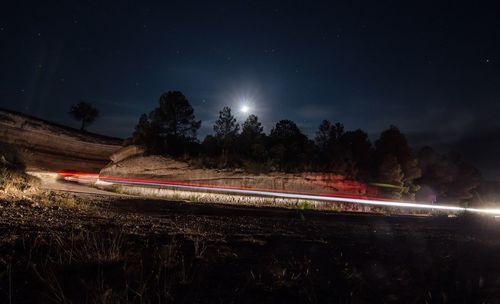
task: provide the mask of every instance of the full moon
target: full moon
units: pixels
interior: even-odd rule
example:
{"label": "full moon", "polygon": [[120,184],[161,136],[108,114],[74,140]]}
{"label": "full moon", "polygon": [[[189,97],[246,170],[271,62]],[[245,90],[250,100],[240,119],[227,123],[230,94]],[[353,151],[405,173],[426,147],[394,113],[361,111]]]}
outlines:
{"label": "full moon", "polygon": [[240,110],[242,113],[248,113],[249,111],[249,107],[245,105],[243,105]]}

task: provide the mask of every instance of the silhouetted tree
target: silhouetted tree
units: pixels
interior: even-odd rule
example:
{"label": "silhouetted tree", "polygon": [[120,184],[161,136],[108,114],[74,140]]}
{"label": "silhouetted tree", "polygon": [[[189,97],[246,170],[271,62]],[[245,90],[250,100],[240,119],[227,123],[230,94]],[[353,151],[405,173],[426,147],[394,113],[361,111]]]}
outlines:
{"label": "silhouetted tree", "polygon": [[466,201],[470,201],[473,197],[482,180],[480,173],[477,169],[464,161],[461,156],[456,153],[450,153],[443,155],[440,154],[430,147],[425,147],[420,150],[418,155],[419,163],[422,173],[419,183],[429,187],[435,192],[439,200]]}
{"label": "silhouetted tree", "polygon": [[239,125],[234,117],[231,112],[231,108],[226,106],[219,112],[219,116],[215,123],[213,128],[215,133],[215,136],[219,138],[233,137],[238,133],[239,129]]}
{"label": "silhouetted tree", "polygon": [[265,144],[265,136],[262,125],[258,120],[257,116],[252,114],[247,118],[243,124],[242,131],[239,138],[239,145],[241,150],[241,154],[250,159],[256,161],[264,162],[267,156]]}
{"label": "silhouetted tree", "polygon": [[453,181],[450,185],[449,190],[449,194],[453,199],[458,200],[464,202],[469,202],[473,199],[476,192],[481,183],[482,179],[481,174],[478,169],[463,160],[462,156],[457,153],[451,152],[446,155],[447,159],[448,158],[456,165],[458,169],[458,173]]}
{"label": "silhouetted tree", "polygon": [[248,134],[254,137],[259,136],[263,134],[263,129],[262,124],[258,121],[258,117],[256,115],[252,114],[248,116],[248,117],[245,121],[242,128],[242,133]]}
{"label": "silhouetted tree", "polygon": [[331,122],[327,120],[323,120],[319,126],[314,139],[315,145],[315,149],[314,166],[316,170],[322,171],[327,170],[330,162],[331,157],[330,152],[330,147],[332,130],[332,126]]}
{"label": "silhouetted tree", "polygon": [[386,184],[383,188],[386,192],[390,193],[394,198],[400,198],[402,193],[403,187],[403,183],[404,175],[401,168],[400,164],[396,157],[391,154],[386,154],[381,161],[378,168],[378,175],[380,183]]}
{"label": "silhouetted tree", "polygon": [[351,172],[354,165],[350,162],[348,149],[341,140],[344,134],[344,124],[337,122],[332,126],[330,138],[330,159],[329,168],[335,172],[345,175],[350,175]]}
{"label": "silhouetted tree", "polygon": [[201,121],[195,120],[194,110],[184,95],[178,91],[170,91],[161,95],[159,99],[159,106],[149,113],[149,117],[143,114],[140,119],[133,136],[133,142],[144,145],[148,149],[155,153],[161,153],[165,152],[173,155],[177,155],[188,152],[192,144],[197,141],[196,137],[197,131],[201,125]]}
{"label": "silhouetted tree", "polygon": [[76,120],[81,122],[80,130],[84,131],[88,125],[92,124],[99,116],[99,111],[89,103],[84,101],[81,101],[74,105],[70,109],[69,114]]}
{"label": "silhouetted tree", "polygon": [[303,170],[309,166],[313,143],[308,140],[307,136],[303,134],[295,123],[290,120],[280,120],[271,131],[269,138],[271,147],[270,151],[274,162],[281,170],[290,171],[298,171]]}
{"label": "silhouetted tree", "polygon": [[338,122],[334,124],[331,129],[331,136],[330,136],[332,140],[340,140],[340,139],[344,133],[344,126],[342,123]]}
{"label": "silhouetted tree", "polygon": [[421,175],[421,171],[418,165],[418,159],[415,158],[412,150],[408,144],[406,138],[397,127],[391,126],[390,128],[382,132],[379,138],[375,143],[377,157],[379,165],[385,159],[387,155],[391,155],[395,157],[400,164],[403,174],[403,194],[408,198],[413,199],[415,194],[419,187],[415,182]]}
{"label": "silhouetted tree", "polygon": [[368,138],[368,134],[360,129],[353,131],[348,131],[343,134],[342,135],[339,141],[345,151],[347,151],[346,155],[347,161],[349,164],[349,176],[364,180],[369,180],[374,169],[373,164],[374,159],[372,147],[370,140]]}
{"label": "silhouetted tree", "polygon": [[323,120],[318,129],[315,140],[318,149],[317,168],[321,170],[333,171],[339,174],[346,174],[350,172],[349,168],[353,166],[349,162],[348,152],[347,148],[341,140],[341,139],[344,134],[344,126],[340,123],[331,124],[328,120]]}
{"label": "silhouetted tree", "polygon": [[332,126],[331,122],[327,120],[323,120],[320,125],[317,132],[316,133],[315,142],[320,151],[325,152],[328,150],[331,139],[332,131]]}
{"label": "silhouetted tree", "polygon": [[235,144],[239,130],[239,125],[236,121],[235,117],[232,115],[230,107],[225,106],[219,113],[219,116],[215,123],[213,127],[215,134],[215,138],[218,140],[221,147],[223,162],[224,160],[224,166],[230,165],[227,163],[230,159],[230,154],[234,154],[237,149]]}
{"label": "silhouetted tree", "polygon": [[194,110],[184,95],[178,91],[170,91],[161,95],[159,101],[159,106],[151,114],[152,121],[159,126],[162,137],[172,136],[176,138],[181,138],[188,141],[192,141],[196,140],[197,132],[201,125],[201,121],[195,119]]}
{"label": "silhouetted tree", "polygon": [[134,132],[132,136],[132,142],[137,145],[147,148],[148,152],[153,153],[161,153],[162,146],[161,141],[159,134],[159,130],[155,124],[154,126],[146,114],[142,114],[139,119],[139,121],[135,128]]}
{"label": "silhouetted tree", "polygon": [[203,141],[201,146],[202,146],[203,151],[204,155],[208,156],[209,157],[215,157],[221,154],[222,153],[221,148],[219,142],[215,137],[211,135],[207,135]]}

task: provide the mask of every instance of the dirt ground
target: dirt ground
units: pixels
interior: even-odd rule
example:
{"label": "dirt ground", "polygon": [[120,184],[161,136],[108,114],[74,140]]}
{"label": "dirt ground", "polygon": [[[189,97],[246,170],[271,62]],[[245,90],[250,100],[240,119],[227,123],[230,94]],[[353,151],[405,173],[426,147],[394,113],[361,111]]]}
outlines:
{"label": "dirt ground", "polygon": [[438,217],[397,217],[269,208],[241,207],[87,194],[53,194],[49,200],[58,202],[50,204],[27,199],[14,202],[4,201],[0,203],[0,303],[7,303],[261,303],[500,303],[500,221],[486,217],[460,216],[456,218]]}

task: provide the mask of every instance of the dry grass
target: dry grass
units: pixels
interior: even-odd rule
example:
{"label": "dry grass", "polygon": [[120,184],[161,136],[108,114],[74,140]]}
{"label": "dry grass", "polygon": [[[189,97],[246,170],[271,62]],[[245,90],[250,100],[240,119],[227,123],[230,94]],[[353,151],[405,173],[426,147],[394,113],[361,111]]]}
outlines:
{"label": "dry grass", "polygon": [[23,205],[28,205],[32,207],[48,208],[81,209],[88,207],[88,202],[84,202],[81,198],[74,194],[42,190],[40,187],[40,180],[39,178],[26,173],[20,168],[0,164],[0,197],[13,206]]}
{"label": "dry grass", "polygon": [[35,275],[45,288],[45,295],[49,301],[56,303],[69,303],[73,302],[68,298],[68,287],[65,276],[60,270],[67,268],[71,269],[77,265],[91,267],[98,265],[94,278],[87,283],[92,287],[92,292],[88,295],[94,303],[115,303],[110,299],[115,297],[113,291],[106,287],[102,271],[103,265],[114,264],[123,262],[125,258],[124,235],[122,229],[117,228],[107,232],[100,232],[84,230],[69,233],[53,232],[48,235],[39,235],[34,239],[23,240],[24,245],[27,249],[30,257],[27,263],[28,268]]}
{"label": "dry grass", "polygon": [[279,198],[252,196],[245,195],[199,192],[186,190],[182,190],[124,185],[112,185],[108,186],[102,185],[96,185],[98,188],[109,191],[137,196],[153,198],[161,198],[174,201],[184,201],[194,203],[198,203],[225,204],[264,207],[276,207],[294,209],[299,211],[314,210],[318,210],[340,212],[361,212],[391,214],[408,214],[412,210],[393,210],[389,207],[376,207],[349,203],[337,202],[325,202],[299,199]]}
{"label": "dry grass", "polygon": [[71,232],[70,236],[54,233],[52,236],[53,247],[57,253],[57,259],[59,264],[83,263],[101,263],[101,264],[117,262],[123,260],[125,255],[124,250],[124,233],[123,229],[113,229],[105,233],[84,231]]}
{"label": "dry grass", "polygon": [[166,189],[124,185],[113,185],[111,186],[98,186],[99,188],[118,193],[154,198],[163,198],[175,201],[185,201],[195,203],[220,203],[238,205],[257,206],[282,207],[295,209],[296,208],[303,209],[304,205],[308,207],[304,209],[311,209],[328,210],[327,204],[315,201],[309,201],[298,199],[276,198],[230,194],[199,192],[186,190]]}
{"label": "dry grass", "polygon": [[27,174],[19,169],[4,166],[0,168],[0,189],[1,193],[8,196],[17,197],[22,197],[26,195],[32,194],[37,192],[40,184],[40,180]]}
{"label": "dry grass", "polygon": [[83,200],[82,198],[74,194],[50,191],[42,191],[44,192],[39,192],[36,196],[32,197],[33,205],[41,207],[56,207],[66,209],[86,209],[90,206],[88,201]]}
{"label": "dry grass", "polygon": [[[189,240],[172,237],[155,244],[144,243],[136,236],[129,234],[125,227],[115,227],[108,231],[91,231],[85,230],[66,232],[54,232],[39,234],[34,237],[25,236],[14,242],[21,246],[26,254],[23,259],[18,255],[14,272],[29,271],[43,286],[43,302],[47,301],[55,303],[72,303],[77,294],[69,282],[73,280],[74,284],[78,284],[85,288],[83,292],[88,303],[167,303],[173,301],[178,286],[186,286],[193,283],[196,277],[200,275],[196,266],[197,260],[201,259],[208,247],[206,242],[199,237],[194,240],[193,252],[186,251]],[[6,266],[7,275],[12,271],[12,262],[0,261],[0,266]],[[80,269],[81,275],[72,273],[71,269]],[[6,282],[4,278],[0,274],[0,282]],[[13,284],[7,280],[8,284]]]}
{"label": "dry grass", "polygon": [[263,207],[278,207],[282,208],[295,209],[299,211],[314,210],[342,212],[377,213],[387,215],[442,215],[444,212],[437,210],[425,210],[375,206],[343,202],[331,202],[310,200],[246,195],[203,192],[163,188],[159,188],[125,185],[95,185],[100,189],[119,193],[137,196],[153,198],[161,198],[174,201],[182,201],[196,203],[224,204]]}

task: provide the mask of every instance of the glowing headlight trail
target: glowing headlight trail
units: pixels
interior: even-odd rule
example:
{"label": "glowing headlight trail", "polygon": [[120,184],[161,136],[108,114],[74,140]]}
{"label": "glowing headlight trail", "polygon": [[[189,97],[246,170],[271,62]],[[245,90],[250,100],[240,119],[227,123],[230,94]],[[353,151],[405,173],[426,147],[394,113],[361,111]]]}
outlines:
{"label": "glowing headlight trail", "polygon": [[149,186],[172,188],[225,193],[274,197],[323,201],[343,202],[359,204],[380,206],[438,210],[453,211],[463,211],[496,215],[500,215],[500,209],[483,209],[444,205],[436,205],[430,204],[388,200],[381,198],[372,198],[360,196],[337,194],[311,194],[303,193],[281,192],[273,191],[269,189],[242,188],[227,186],[219,186],[191,183],[141,179],[101,176],[94,174],[66,173],[62,172],[59,174],[65,177],[78,177],[97,178],[102,181],[110,183],[121,184]]}
{"label": "glowing headlight trail", "polygon": [[[89,173],[68,172],[60,171],[59,175],[69,180],[74,181],[80,178],[84,180],[94,179],[95,180],[99,179],[108,182],[131,182],[142,183],[142,185],[180,186],[178,185],[196,187],[199,189],[202,187],[208,188],[216,190],[225,189],[248,190],[261,191],[273,193],[282,193],[275,189],[269,188],[248,188],[232,186],[222,186],[207,184],[187,182],[158,180],[147,179],[127,178],[123,177],[101,176],[99,174]],[[287,191],[288,194],[329,196],[346,198],[367,199],[382,201],[391,201],[390,199],[378,197],[355,195],[332,193],[313,193],[307,192]]]}

